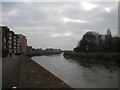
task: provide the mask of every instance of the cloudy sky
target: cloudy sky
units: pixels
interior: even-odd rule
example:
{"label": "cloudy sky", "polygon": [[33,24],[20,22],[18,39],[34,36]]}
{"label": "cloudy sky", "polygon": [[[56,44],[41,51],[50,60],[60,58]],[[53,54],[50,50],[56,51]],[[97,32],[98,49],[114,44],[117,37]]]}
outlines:
{"label": "cloudy sky", "polygon": [[36,48],[46,48],[51,47],[56,48],[67,49],[71,49],[75,48],[78,42],[87,31],[94,31],[105,35],[108,28],[112,31],[112,35],[117,35],[118,31],[118,3],[116,2],[102,2],[104,3],[96,2],[89,3],[87,2],[32,2],[2,2],[2,25],[6,25],[7,26],[13,31],[16,33],[20,33],[26,36],[28,41],[28,45],[31,45]]}

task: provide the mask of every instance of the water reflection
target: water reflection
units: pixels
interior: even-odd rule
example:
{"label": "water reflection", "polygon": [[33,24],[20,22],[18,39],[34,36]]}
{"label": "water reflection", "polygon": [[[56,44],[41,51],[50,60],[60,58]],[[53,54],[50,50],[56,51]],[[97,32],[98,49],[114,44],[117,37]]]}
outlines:
{"label": "water reflection", "polygon": [[60,54],[47,54],[49,55],[44,55],[42,56],[54,57],[60,57],[62,55]]}
{"label": "water reflection", "polygon": [[88,63],[84,62],[86,60],[78,60],[70,58],[65,57],[64,58],[62,54],[58,54],[59,55],[38,56],[40,57],[32,57],[33,60],[44,67],[45,68],[64,81],[72,87],[75,88],[114,88],[118,87],[118,69],[116,67],[108,65],[107,66],[103,64]]}
{"label": "water reflection", "polygon": [[[119,69],[120,69],[120,67],[118,66],[118,64],[114,64],[114,65],[112,65],[108,63],[116,63],[116,62],[108,62],[108,61],[103,63],[103,61],[101,61],[102,63],[97,63],[93,61],[97,61],[97,60],[92,60],[92,62],[89,61],[89,60],[83,59],[82,60],[77,58],[66,57],[64,56],[65,59],[68,60],[69,62],[75,62],[84,68],[90,68],[91,70],[95,70],[96,69],[96,67],[99,67],[102,68],[110,72],[110,73],[113,73],[117,71],[118,72]],[[100,62],[100,61],[99,61]],[[117,63],[118,63],[118,62]]]}

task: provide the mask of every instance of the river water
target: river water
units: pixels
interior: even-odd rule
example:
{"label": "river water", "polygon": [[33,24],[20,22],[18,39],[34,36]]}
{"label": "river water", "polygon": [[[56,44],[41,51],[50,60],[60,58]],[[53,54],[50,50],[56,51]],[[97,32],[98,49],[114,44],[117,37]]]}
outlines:
{"label": "river water", "polygon": [[68,59],[64,58],[65,57],[61,54],[56,55],[42,56],[38,56],[32,57],[32,60],[36,62],[45,68],[58,77],[69,85],[74,88],[118,88],[118,70],[110,68],[108,68],[102,65],[87,65],[81,64],[81,63],[77,61],[72,59]]}

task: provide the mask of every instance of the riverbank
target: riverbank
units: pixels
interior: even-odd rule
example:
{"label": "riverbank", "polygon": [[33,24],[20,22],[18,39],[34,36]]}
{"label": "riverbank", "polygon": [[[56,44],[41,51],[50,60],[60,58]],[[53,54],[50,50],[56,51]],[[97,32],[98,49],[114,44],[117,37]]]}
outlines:
{"label": "riverbank", "polygon": [[68,59],[71,58],[75,60],[77,60],[81,62],[82,63],[100,64],[108,65],[119,66],[120,62],[119,64],[120,60],[120,53],[83,53],[69,52],[65,52],[64,55],[64,57]]}
{"label": "riverbank", "polygon": [[108,59],[112,60],[113,58],[113,60],[118,59],[120,59],[120,53],[82,53],[70,52],[66,52],[65,51],[64,56],[74,57],[81,58],[86,58],[90,59],[88,58],[101,59]]}
{"label": "riverbank", "polygon": [[14,87],[22,89],[37,88],[42,89],[44,88],[49,89],[53,89],[57,90],[61,88],[67,88],[69,90],[75,90],[61,80],[47,70],[41,66],[39,65],[31,59],[29,57],[22,55],[12,55],[11,59],[9,56],[2,58],[2,86],[3,90],[6,88],[12,88]]}
{"label": "riverbank", "polygon": [[19,82],[20,68],[20,56],[16,55],[12,55],[11,59],[9,55],[7,57],[3,57],[2,60],[2,87],[3,89],[6,88],[19,87]]}
{"label": "riverbank", "polygon": [[41,66],[39,65],[28,57],[26,56],[21,56],[21,62],[20,73],[19,88],[55,88],[55,90],[61,88],[67,88],[71,90],[73,90],[71,87],[58,78],[47,70]]}

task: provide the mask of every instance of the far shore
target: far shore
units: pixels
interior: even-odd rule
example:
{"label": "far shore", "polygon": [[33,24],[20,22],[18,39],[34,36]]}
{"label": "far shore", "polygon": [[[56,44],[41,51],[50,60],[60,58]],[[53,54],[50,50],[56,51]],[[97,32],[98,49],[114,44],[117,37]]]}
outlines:
{"label": "far shore", "polygon": [[64,55],[65,58],[68,59],[72,59],[82,62],[80,63],[91,64],[102,64],[111,66],[115,66],[119,67],[120,65],[119,61],[120,63],[120,53],[83,53],[69,52],[65,52]]}
{"label": "far shore", "polygon": [[65,52],[64,55],[67,56],[73,57],[84,58],[95,58],[99,59],[100,58],[104,58],[115,59],[117,59],[115,58],[120,59],[120,53],[114,52],[116,53],[110,52],[106,53],[106,52],[101,53],[103,52],[98,53],[100,52],[98,52],[94,53],[96,52],[92,53],[94,52],[84,53],[85,52],[82,53],[78,52],[80,53],[74,52]]}

